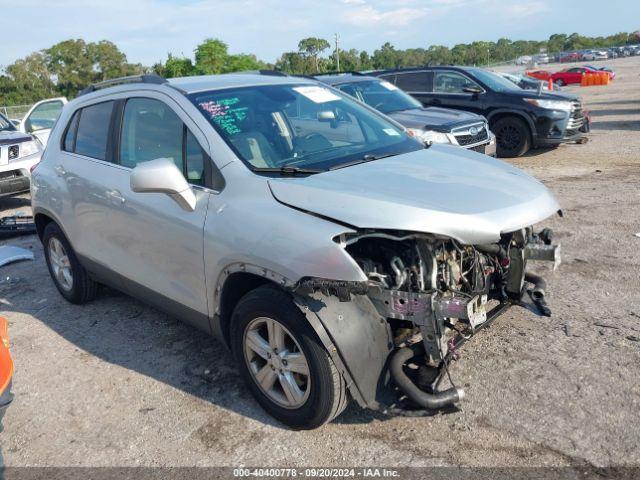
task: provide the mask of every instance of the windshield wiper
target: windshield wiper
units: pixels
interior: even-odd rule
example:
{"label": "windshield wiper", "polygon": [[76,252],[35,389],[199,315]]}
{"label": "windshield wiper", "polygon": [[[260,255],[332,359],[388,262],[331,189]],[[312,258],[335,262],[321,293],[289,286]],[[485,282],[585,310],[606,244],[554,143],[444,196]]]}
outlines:
{"label": "windshield wiper", "polygon": [[279,173],[283,175],[299,175],[315,174],[324,172],[325,170],[303,168],[292,166],[282,166],[280,167],[254,167],[251,169],[255,172],[272,172]]}
{"label": "windshield wiper", "polygon": [[376,155],[370,154],[366,154],[360,159],[356,160],[346,163],[333,166],[328,170],[334,170],[343,168],[359,164],[382,159],[398,155],[401,153],[388,153],[390,154]]}

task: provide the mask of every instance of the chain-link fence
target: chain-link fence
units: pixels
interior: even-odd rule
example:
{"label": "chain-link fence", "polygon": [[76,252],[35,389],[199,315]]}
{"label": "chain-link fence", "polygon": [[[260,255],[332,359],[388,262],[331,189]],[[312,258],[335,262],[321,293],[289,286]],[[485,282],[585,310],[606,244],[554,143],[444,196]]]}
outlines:
{"label": "chain-link fence", "polygon": [[0,113],[6,117],[10,119],[14,119],[21,120],[31,107],[33,105],[16,105],[14,106],[0,106]]}

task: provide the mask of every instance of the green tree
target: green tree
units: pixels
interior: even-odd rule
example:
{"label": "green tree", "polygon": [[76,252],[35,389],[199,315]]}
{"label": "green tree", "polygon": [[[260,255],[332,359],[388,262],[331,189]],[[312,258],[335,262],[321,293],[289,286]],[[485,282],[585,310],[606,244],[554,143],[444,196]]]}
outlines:
{"label": "green tree", "polygon": [[126,55],[120,51],[116,45],[106,40],[103,40],[96,43],[90,43],[86,45],[86,53],[97,72],[95,80],[102,81],[107,79],[120,77],[126,75],[128,67]]}
{"label": "green tree", "polygon": [[360,67],[363,70],[369,70],[373,68],[373,66],[371,58],[368,53],[369,52],[363,51],[359,53]]}
{"label": "green tree", "polygon": [[293,74],[302,74],[306,73],[307,59],[303,55],[298,52],[284,52],[280,57],[275,64],[275,69],[286,73]]}
{"label": "green tree", "polygon": [[433,45],[428,48],[427,53],[427,59],[426,63],[430,63],[434,65],[446,65],[452,63],[452,54],[449,48],[445,46],[437,45]]}
{"label": "green tree", "polygon": [[229,55],[226,60],[223,69],[223,73],[231,72],[246,71],[257,70],[265,68],[265,63],[258,60],[256,56],[252,54],[238,54],[236,55]]}
{"label": "green tree", "polygon": [[22,104],[31,103],[57,94],[54,82],[53,84],[51,73],[48,68],[45,56],[40,51],[29,55],[23,59],[18,60],[6,68],[6,75],[1,77],[0,88],[0,104],[4,105],[11,104]]}
{"label": "green tree", "polygon": [[331,47],[328,41],[324,39],[314,37],[310,37],[302,40],[298,43],[298,48],[300,53],[309,58],[313,59],[315,67],[315,72],[319,74],[319,55],[324,51]]}
{"label": "green tree", "polygon": [[217,39],[209,38],[195,48],[195,69],[198,74],[218,74],[223,72],[228,55],[228,48],[227,44]]}
{"label": "green tree", "polygon": [[61,94],[71,97],[94,81],[94,75],[93,62],[88,52],[87,45],[81,38],[74,40],[68,40],[60,42],[45,50],[45,54],[47,59],[47,65],[50,72],[57,77],[57,87]]}
{"label": "green tree", "polygon": [[163,67],[161,75],[167,78],[172,78],[176,77],[189,76],[194,74],[194,66],[191,59],[182,57],[175,57],[170,53]]}
{"label": "green tree", "polygon": [[400,53],[388,42],[384,43],[380,49],[375,50],[372,57],[372,64],[374,68],[379,69],[384,69],[395,68],[399,65],[400,61]]}

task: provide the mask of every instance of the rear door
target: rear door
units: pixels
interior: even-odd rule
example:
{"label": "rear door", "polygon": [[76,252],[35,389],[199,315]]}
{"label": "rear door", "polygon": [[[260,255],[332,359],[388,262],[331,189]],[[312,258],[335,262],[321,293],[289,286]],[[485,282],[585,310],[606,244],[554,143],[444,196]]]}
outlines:
{"label": "rear door", "polygon": [[[440,105],[440,100],[433,95],[433,73],[428,71],[413,71],[409,72],[398,72],[393,74],[393,78],[386,78],[391,83],[393,83],[398,87],[411,95],[426,106],[435,106]],[[381,79],[386,77],[382,76]]]}
{"label": "rear door", "polygon": [[[65,149],[72,150],[72,160],[62,167],[68,180],[76,222],[76,249],[116,282],[120,281],[130,289],[135,289],[153,303],[182,316],[182,310],[194,313],[185,319],[208,331],[208,314],[203,265],[203,228],[206,217],[209,192],[205,185],[206,154],[201,145],[207,139],[183,111],[168,97],[149,93],[153,97],[138,97],[101,103],[83,108],[71,122],[64,140]],[[130,187],[131,169],[140,164],[158,158],[168,158],[175,162],[192,185],[197,201],[195,211],[187,213],[167,195],[154,193],[134,193]]]}
{"label": "rear door", "polygon": [[41,101],[32,106],[23,119],[20,124],[20,130],[25,133],[33,134],[44,146],[47,143],[51,129],[59,117],[63,107],[67,103],[67,99],[63,97],[58,97]]}

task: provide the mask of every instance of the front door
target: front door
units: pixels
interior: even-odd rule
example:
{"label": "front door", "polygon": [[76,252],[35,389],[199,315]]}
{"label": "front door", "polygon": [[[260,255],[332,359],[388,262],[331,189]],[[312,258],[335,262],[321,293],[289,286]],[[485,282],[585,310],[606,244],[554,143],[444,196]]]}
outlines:
{"label": "front door", "polygon": [[475,89],[484,92],[483,88],[467,76],[457,71],[438,70],[434,71],[433,98],[438,99],[440,106],[450,108],[468,111],[481,114],[484,109],[483,98],[484,93],[473,93],[468,90]]}
{"label": "front door", "polygon": [[[210,329],[206,317],[208,313],[203,264],[203,227],[206,219],[209,192],[200,186],[204,180],[204,154],[198,142],[185,123],[167,103],[153,98],[131,98],[124,102],[108,102],[83,108],[79,115],[73,146],[73,159],[63,166],[64,176],[76,184],[69,187],[76,219],[74,239],[79,239],[76,249],[101,267],[114,273],[114,279],[121,278],[127,288],[138,288],[137,294],[148,295],[148,300],[176,313],[193,312],[186,320],[205,330]],[[195,211],[187,212],[167,195],[158,193],[134,193],[130,187],[131,170],[137,165],[158,158],[167,158],[174,161],[194,188],[197,201]],[[108,120],[106,104],[114,107],[113,120]]]}
{"label": "front door", "polygon": [[32,106],[21,122],[19,129],[25,133],[29,133],[37,137],[42,144],[46,145],[49,137],[50,131],[60,115],[63,107],[67,102],[66,98],[61,97],[41,101]]}

